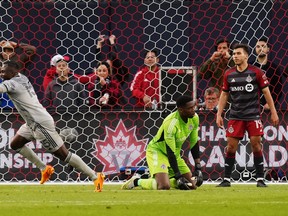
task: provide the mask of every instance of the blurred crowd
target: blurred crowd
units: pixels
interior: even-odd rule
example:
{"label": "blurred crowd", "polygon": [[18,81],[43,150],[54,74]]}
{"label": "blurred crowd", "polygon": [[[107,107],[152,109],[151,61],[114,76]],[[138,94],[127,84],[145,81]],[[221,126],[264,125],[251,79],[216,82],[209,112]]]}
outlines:
{"label": "blurred crowd", "polygon": [[[116,39],[115,35],[100,35],[95,45],[96,49],[95,57],[97,62],[88,74],[82,75],[74,73],[70,69],[69,64],[72,60],[69,56],[57,53],[51,57],[50,65],[46,72],[43,81],[43,86],[44,96],[42,103],[46,108],[63,109],[95,108],[98,109],[122,109],[128,107],[150,109],[156,109],[160,107],[160,103],[163,99],[160,94],[160,75],[161,67],[159,61],[159,52],[156,50],[147,50],[143,51],[143,66],[132,76],[128,68],[119,57],[120,50],[116,43]],[[197,76],[198,80],[207,80],[209,86],[205,90],[203,95],[197,95],[198,110],[217,110],[218,102],[221,91],[225,71],[235,65],[231,54],[232,46],[230,41],[225,38],[221,38],[215,42],[215,50],[212,54],[199,68]],[[257,56],[256,61],[250,63],[262,69],[265,73],[270,83],[270,91],[277,107],[280,106],[279,102],[283,94],[284,79],[287,78],[287,68],[285,70],[271,61],[268,56],[271,48],[267,38],[260,38],[255,45],[254,51]],[[33,59],[37,51],[36,47],[28,44],[3,40],[0,42],[1,50],[0,61],[13,60],[18,62],[21,73],[28,75],[26,68],[26,64]],[[14,108],[13,104],[9,99],[6,94],[2,94],[0,98],[0,106],[3,108]],[[261,102],[265,109],[270,109],[263,96]],[[110,53],[103,53],[103,46],[109,46]],[[127,90],[132,96],[132,102],[127,96]]]}

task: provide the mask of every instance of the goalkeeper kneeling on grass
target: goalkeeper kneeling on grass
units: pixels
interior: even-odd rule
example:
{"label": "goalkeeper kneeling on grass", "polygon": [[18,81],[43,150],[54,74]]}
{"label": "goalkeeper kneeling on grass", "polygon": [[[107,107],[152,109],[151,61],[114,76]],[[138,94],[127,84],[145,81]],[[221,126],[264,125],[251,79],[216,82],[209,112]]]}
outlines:
{"label": "goalkeeper kneeling on grass", "polygon": [[[199,117],[195,111],[196,102],[189,96],[183,95],[178,98],[176,103],[177,105],[177,110],[166,117],[163,122],[156,135],[149,143],[146,150],[146,157],[151,177],[150,179],[140,179],[140,177],[136,175],[127,181],[122,185],[122,189],[131,189],[139,185],[142,189],[169,190],[170,188],[174,188],[182,190],[192,190],[202,185],[203,179],[200,162],[198,138]],[[190,139],[191,152],[195,162],[195,176],[193,176],[188,166],[180,155],[181,148],[188,136]]]}

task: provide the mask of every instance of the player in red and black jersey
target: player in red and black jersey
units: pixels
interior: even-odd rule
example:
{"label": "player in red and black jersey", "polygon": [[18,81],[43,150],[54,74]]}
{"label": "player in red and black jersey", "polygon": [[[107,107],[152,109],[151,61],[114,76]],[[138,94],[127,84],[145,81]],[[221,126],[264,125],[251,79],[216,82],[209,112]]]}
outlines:
{"label": "player in red and black jersey", "polygon": [[256,171],[257,187],[267,187],[263,180],[264,175],[263,158],[261,143],[261,137],[263,134],[263,128],[261,120],[260,105],[260,96],[262,92],[271,110],[271,121],[274,126],[278,124],[279,120],[271,94],[268,87],[269,83],[265,75],[260,68],[255,67],[248,64],[249,49],[246,44],[237,44],[233,50],[233,59],[236,66],[226,71],[224,77],[222,91],[220,96],[216,122],[219,127],[223,128],[223,119],[221,115],[230,95],[231,107],[228,125],[226,130],[227,142],[227,149],[225,161],[225,173],[224,180],[217,186],[222,187],[231,187],[230,179],[235,160],[235,156],[239,141],[243,138],[245,131],[247,131],[249,136],[253,154],[254,156],[254,164]]}

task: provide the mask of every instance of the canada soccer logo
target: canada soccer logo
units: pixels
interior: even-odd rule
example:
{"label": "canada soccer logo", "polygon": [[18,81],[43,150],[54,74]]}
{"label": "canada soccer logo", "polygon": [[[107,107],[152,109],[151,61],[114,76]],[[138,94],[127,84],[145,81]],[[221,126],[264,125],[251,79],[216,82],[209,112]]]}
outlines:
{"label": "canada soccer logo", "polygon": [[126,166],[137,166],[138,163],[145,158],[145,148],[149,140],[147,139],[138,140],[135,133],[136,125],[128,130],[121,119],[114,130],[106,126],[105,127],[106,135],[104,139],[100,140],[94,139],[93,141],[95,144],[96,151],[91,153],[104,165],[103,172],[107,174],[118,173],[121,167]]}

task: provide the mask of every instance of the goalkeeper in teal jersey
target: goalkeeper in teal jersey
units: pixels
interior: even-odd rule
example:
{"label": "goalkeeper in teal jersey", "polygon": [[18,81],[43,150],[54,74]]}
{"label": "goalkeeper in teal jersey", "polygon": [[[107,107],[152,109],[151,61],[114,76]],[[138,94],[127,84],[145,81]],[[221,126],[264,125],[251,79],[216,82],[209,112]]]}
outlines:
{"label": "goalkeeper in teal jersey", "polygon": [[[184,190],[195,189],[203,183],[203,178],[201,170],[198,139],[199,117],[195,111],[195,101],[193,101],[192,97],[183,95],[179,97],[176,102],[177,106],[177,110],[166,117],[163,122],[156,135],[149,143],[146,150],[146,157],[151,177],[150,179],[141,179],[136,175],[122,185],[122,189],[131,189],[136,186],[140,186],[144,189],[150,189],[167,190],[171,188],[175,188]],[[193,177],[190,169],[182,158],[180,154],[183,143],[186,141],[188,136],[190,141],[191,152],[195,162],[195,177]]]}

